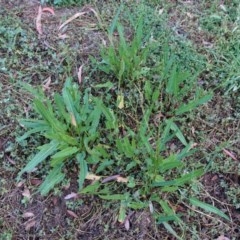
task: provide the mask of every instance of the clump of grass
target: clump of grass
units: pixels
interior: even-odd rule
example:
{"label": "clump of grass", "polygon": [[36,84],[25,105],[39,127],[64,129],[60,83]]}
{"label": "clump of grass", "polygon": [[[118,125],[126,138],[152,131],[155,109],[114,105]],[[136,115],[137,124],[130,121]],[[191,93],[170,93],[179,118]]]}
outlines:
{"label": "clump of grass", "polygon": [[120,23],[116,23],[116,26],[119,37],[119,41],[116,41],[113,37],[113,27],[109,34],[110,43],[109,47],[101,49],[102,62],[99,65],[99,69],[103,71],[108,74],[113,74],[117,78],[118,82],[118,88],[129,86],[130,88],[137,81],[139,81],[144,72],[143,66],[145,66],[149,55],[149,45],[143,43],[143,18],[141,18],[138,23],[136,30],[132,39],[129,43],[125,36],[123,27]]}
{"label": "clump of grass", "polygon": [[[229,219],[222,211],[193,197],[183,193],[186,186],[204,173],[204,168],[200,167],[189,170],[183,160],[186,156],[191,157],[193,144],[187,140],[179,125],[183,117],[211,99],[211,94],[207,93],[197,85],[197,76],[178,64],[176,56],[172,54],[167,42],[162,48],[163,50],[155,65],[146,74],[147,62],[150,57],[151,45],[147,46],[143,37],[143,19],[138,23],[134,37],[129,41],[125,38],[123,26],[115,18],[110,31],[110,46],[102,50],[103,61],[97,65],[105,74],[114,76],[118,84],[118,109],[112,108],[112,102],[103,102],[104,97],[93,97],[88,88],[83,94],[79,91],[78,86],[68,79],[65,84],[61,94],[55,94],[53,102],[41,92],[27,87],[36,97],[34,101],[36,119],[21,120],[21,124],[30,129],[19,141],[23,140],[32,134],[40,134],[50,142],[39,147],[39,151],[19,173],[19,180],[23,173],[30,172],[42,163],[50,165],[50,170],[45,180],[39,188],[41,194],[46,195],[66,178],[65,171],[73,166],[77,166],[79,174],[79,192],[83,194],[96,195],[103,199],[119,202],[119,211],[118,218],[119,222],[124,222],[127,217],[128,209],[136,209],[150,208],[153,215],[158,223],[164,225],[166,229],[178,239],[182,239],[173,229],[174,223],[184,226],[180,215],[171,204],[170,195],[189,203],[206,211],[217,214],[225,219]],[[141,98],[141,110],[136,117],[136,123],[134,127],[129,126],[125,117],[125,108],[123,102],[123,92],[134,87]],[[179,144],[176,150],[169,150],[169,144],[175,141]],[[119,40],[113,39],[113,33],[115,26],[119,35]],[[102,85],[111,89],[112,84]],[[108,100],[112,97],[108,91]]]}
{"label": "clump of grass", "polygon": [[[71,159],[75,159],[80,171],[79,180],[79,189],[81,189],[86,176],[88,167],[87,164],[95,164],[99,162],[102,157],[106,154],[106,150],[100,140],[101,132],[99,128],[100,120],[104,112],[108,119],[105,123],[107,128],[112,127],[113,123],[111,118],[111,114],[99,99],[93,98],[90,94],[88,88],[83,95],[79,92],[77,85],[72,83],[69,78],[65,84],[61,95],[55,93],[53,105],[50,100],[46,98],[42,90],[37,91],[33,89],[28,85],[24,86],[35,94],[34,107],[35,111],[42,118],[21,120],[21,124],[31,129],[17,140],[22,141],[30,135],[38,133],[50,141],[50,142],[40,147],[40,151],[34,157],[19,174],[19,178],[25,172],[30,172],[38,165],[44,161],[48,161],[52,169],[45,180],[40,187],[40,192],[45,195],[58,183],[62,181],[65,176],[63,172],[64,167],[72,161]],[[51,157],[50,162],[47,160]]]}
{"label": "clump of grass", "polygon": [[[199,168],[185,173],[186,166],[181,160],[191,154],[192,143],[186,140],[173,118],[168,118],[158,124],[152,124],[152,117],[155,112],[154,104],[158,97],[156,93],[152,96],[152,101],[135,130],[125,127],[124,134],[119,131],[119,118],[104,104],[100,98],[93,97],[87,88],[83,95],[78,89],[78,85],[67,79],[61,94],[55,93],[53,102],[45,96],[42,90],[34,90],[28,84],[24,86],[36,96],[33,102],[36,113],[36,118],[21,120],[21,124],[31,129],[17,140],[20,142],[33,134],[40,134],[50,142],[38,147],[39,151],[27,164],[18,175],[19,181],[23,173],[32,171],[43,163],[49,165],[47,176],[39,188],[42,195],[46,195],[66,178],[65,174],[68,169],[77,166],[79,173],[78,183],[79,187],[79,192],[83,194],[96,195],[103,199],[120,202],[118,220],[124,223],[128,209],[139,209],[151,207],[153,215],[158,223],[162,223],[173,235],[180,239],[168,222],[175,222],[182,225],[183,223],[180,217],[169,204],[167,195],[180,190],[204,173],[204,168]],[[219,210],[194,198],[184,196],[184,200],[196,206],[217,214],[227,219],[226,215]],[[168,143],[177,138],[182,143],[181,151],[166,153]],[[153,207],[157,203],[161,208],[161,212]],[[86,184],[86,180],[91,180],[90,184]],[[191,109],[196,106],[191,104]],[[147,90],[144,94],[150,94]]]}

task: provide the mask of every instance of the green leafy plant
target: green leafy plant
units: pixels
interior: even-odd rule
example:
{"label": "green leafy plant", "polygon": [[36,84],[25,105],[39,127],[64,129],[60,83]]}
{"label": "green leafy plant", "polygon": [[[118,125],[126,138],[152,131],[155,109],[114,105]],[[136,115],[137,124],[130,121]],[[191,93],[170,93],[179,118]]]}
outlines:
{"label": "green leafy plant", "polygon": [[[191,74],[191,72],[179,66],[176,55],[172,54],[167,42],[163,47],[162,56],[152,71],[156,77],[153,79],[150,74],[145,80],[143,85],[132,81],[131,86],[139,86],[138,91],[139,93],[138,98],[142,99],[141,108],[141,112],[144,116],[136,116],[137,119],[142,119],[136,127],[136,130],[126,127],[124,136],[111,137],[115,140],[115,159],[122,159],[117,167],[114,162],[105,164],[109,166],[114,165],[116,169],[121,168],[125,176],[128,176],[127,189],[125,186],[124,193],[116,194],[107,187],[104,195],[101,183],[95,185],[82,190],[85,193],[94,193],[99,195],[103,199],[120,201],[119,216],[119,222],[126,218],[127,208],[139,209],[149,207],[157,203],[162,211],[152,210],[157,222],[164,225],[166,229],[172,233],[176,238],[181,239],[177,234],[169,223],[174,222],[183,226],[180,214],[174,211],[168,198],[163,197],[178,191],[203,174],[204,170],[201,168],[185,173],[186,166],[182,160],[187,156],[191,156],[192,143],[187,141],[178,125],[181,121],[183,117],[211,99],[212,94],[207,93],[197,85],[196,79],[199,73]],[[166,154],[168,144],[169,144],[177,138],[182,145],[177,152]],[[223,216],[221,211],[213,211],[205,203],[201,202],[201,207]],[[152,120],[160,113],[161,121],[157,123]],[[190,202],[192,204],[196,203],[185,197],[185,201]],[[123,91],[127,89],[124,85],[120,84]],[[122,75],[117,79],[122,81]],[[121,57],[117,60],[120,65]],[[119,69],[114,73],[117,76]],[[131,77],[135,74],[131,71]],[[125,76],[125,80],[131,78]]]}
{"label": "green leafy plant", "polygon": [[50,141],[50,142],[39,147],[39,151],[19,173],[18,178],[25,172],[30,172],[41,163],[45,161],[51,168],[45,180],[40,187],[40,192],[45,195],[57,184],[61,182],[65,177],[64,168],[74,160],[79,169],[79,188],[81,189],[85,178],[88,172],[88,164],[96,164],[101,158],[107,154],[105,149],[101,142],[99,126],[102,115],[105,115],[105,120],[106,128],[110,128],[114,126],[114,122],[111,114],[101,101],[91,96],[88,88],[82,95],[76,84],[72,83],[71,79],[67,79],[61,94],[56,93],[54,96],[54,104],[44,94],[42,90],[36,90],[27,85],[24,86],[33,93],[36,97],[33,102],[35,112],[42,118],[21,120],[20,123],[30,129],[22,137],[18,138],[18,142],[26,139],[29,135],[38,133]]}
{"label": "green leafy plant", "polygon": [[[195,179],[201,176],[204,172],[204,168],[199,168],[185,173],[186,165],[182,160],[187,156],[191,156],[192,143],[188,143],[172,119],[168,119],[157,127],[153,127],[150,122],[153,107],[146,112],[136,131],[127,128],[123,137],[119,132],[116,137],[108,136],[112,139],[116,139],[112,151],[115,161],[103,160],[102,164],[97,168],[97,173],[107,173],[106,168],[112,169],[111,177],[101,178],[93,184],[88,185],[80,191],[81,193],[97,195],[104,200],[115,201],[119,202],[119,209],[118,220],[123,223],[127,216],[128,209],[139,209],[150,208],[152,213],[158,224],[163,224],[167,230],[173,234],[177,239],[181,239],[172,227],[172,222],[181,226],[185,225],[181,219],[181,214],[175,211],[169,198],[171,195],[179,198],[179,193],[181,196],[181,189],[183,189]],[[184,201],[189,202],[193,205],[220,216],[226,219],[229,219],[223,212],[218,209],[191,197],[184,196]],[[166,146],[176,137],[180,139],[183,145],[180,151],[173,152],[168,155],[166,153]],[[112,180],[116,180],[116,184],[112,184]],[[122,169],[117,173],[116,169]]]}
{"label": "green leafy plant", "polygon": [[[117,22],[117,18],[115,18],[108,32],[110,43],[108,47],[102,49],[101,53],[102,61],[99,65],[99,69],[103,71],[108,74],[111,73],[117,78],[118,82],[118,89],[125,86],[129,85],[131,86],[144,74],[146,70],[144,67],[148,58],[149,50],[150,45],[144,43],[143,23],[144,21],[143,17],[141,17],[138,22],[134,35],[130,41],[127,40],[124,31],[124,26]],[[113,34],[116,27],[119,36],[119,40],[114,39]]]}
{"label": "green leafy plant", "polygon": [[[187,173],[183,172],[185,165],[181,160],[191,154],[192,143],[188,143],[173,118],[166,119],[156,126],[151,120],[155,112],[155,103],[159,96],[153,91],[152,101],[135,130],[126,127],[124,136],[119,131],[118,120],[114,113],[106,107],[100,99],[92,96],[87,88],[83,95],[79,90],[77,85],[73,83],[71,79],[67,79],[61,94],[55,93],[52,101],[46,97],[43,90],[36,90],[25,84],[25,88],[34,94],[33,106],[37,114],[37,118],[20,120],[21,124],[31,129],[17,140],[21,142],[32,134],[40,134],[50,141],[39,147],[39,151],[18,174],[18,181],[23,173],[32,171],[41,164],[48,165],[48,174],[39,188],[41,194],[45,195],[66,178],[66,170],[70,166],[76,165],[79,171],[78,183],[80,192],[86,194],[97,195],[102,199],[120,202],[119,213],[119,221],[123,222],[129,209],[141,209],[151,206],[154,215],[158,223],[162,223],[172,234],[177,235],[168,222],[173,221],[182,225],[180,215],[173,210],[167,198],[163,196],[177,191],[196,178],[202,175],[204,170],[200,168]],[[177,137],[183,146],[179,150],[166,155],[167,144]],[[220,212],[192,198],[189,201],[198,206],[220,215],[225,216]],[[161,212],[153,207],[153,203],[160,204]],[[92,184],[86,185],[85,179],[93,180]],[[112,184],[112,180],[116,180],[116,184]],[[146,88],[145,95],[149,94]]]}
{"label": "green leafy plant", "polygon": [[[132,23],[134,29],[133,36],[128,39],[126,36],[124,27],[119,21],[119,16],[124,6],[121,4],[115,16],[109,29],[108,30],[109,46],[101,48],[101,55],[102,61],[98,62],[95,58],[92,58],[92,62],[97,65],[98,69],[102,71],[107,74],[111,74],[117,82],[117,106],[121,109],[124,105],[125,95],[125,91],[134,87],[142,82],[143,78],[147,73],[149,69],[145,66],[148,59],[152,45],[149,41],[149,34],[146,35],[144,32],[144,17],[140,16],[136,22]],[[115,30],[117,30],[118,37],[115,37]]]}
{"label": "green leafy plant", "polygon": [[[50,170],[47,177],[40,187],[41,193],[45,195],[66,177],[64,168],[72,164],[77,164],[79,172],[79,191],[83,194],[96,195],[105,200],[119,201],[119,213],[118,220],[123,223],[127,216],[128,209],[141,209],[149,207],[158,224],[163,224],[167,230],[177,238],[181,239],[169,223],[173,222],[183,226],[180,213],[175,210],[169,196],[180,197],[194,206],[216,214],[226,219],[229,219],[223,212],[190,196],[181,196],[181,190],[204,173],[204,169],[200,168],[189,170],[183,160],[192,155],[192,143],[187,140],[179,126],[182,118],[190,112],[211,99],[212,95],[205,92],[196,83],[198,72],[194,74],[178,64],[177,56],[172,53],[168,42],[163,45],[159,61],[150,69],[146,68],[151,46],[144,44],[143,23],[143,17],[138,23],[132,40],[128,41],[125,36],[123,26],[117,21],[121,6],[109,30],[109,36],[110,46],[101,50],[102,62],[97,65],[104,73],[114,75],[118,83],[118,106],[122,111],[114,113],[98,98],[90,96],[88,88],[82,96],[75,84],[68,79],[65,84],[61,95],[54,94],[54,104],[42,93],[35,93],[34,107],[37,113],[42,116],[42,120],[24,120],[20,122],[27,127],[32,128],[19,141],[23,140],[31,134],[40,133],[51,142],[42,146],[39,151],[20,173],[19,177],[25,172],[30,172],[42,162],[50,163]],[[133,128],[124,123],[124,114],[123,95],[133,86],[136,90],[136,95],[142,99],[136,120],[136,126]],[[110,81],[97,85],[96,88],[105,88],[109,90],[114,87]],[[169,150],[169,143],[178,142],[177,150]],[[116,27],[119,36],[118,40],[114,39],[113,34]],[[156,115],[160,115],[160,121],[155,121]],[[119,127],[124,128],[124,134],[119,131]],[[87,185],[85,178],[93,182]],[[120,126],[119,115],[122,121]]]}

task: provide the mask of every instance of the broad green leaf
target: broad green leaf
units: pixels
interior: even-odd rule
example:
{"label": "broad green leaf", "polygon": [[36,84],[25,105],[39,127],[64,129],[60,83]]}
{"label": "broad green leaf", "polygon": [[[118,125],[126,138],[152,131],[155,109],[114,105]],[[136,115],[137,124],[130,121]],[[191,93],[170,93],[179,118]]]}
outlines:
{"label": "broad green leaf", "polygon": [[177,186],[167,186],[162,188],[161,187],[161,192],[169,192],[167,193],[176,192],[177,191],[179,187]]}
{"label": "broad green leaf", "polygon": [[95,182],[95,183],[89,185],[84,188],[79,192],[84,194],[85,193],[93,194],[96,194],[99,187],[100,187],[100,183],[99,182]]}
{"label": "broad green leaf", "polygon": [[63,158],[68,157],[72,155],[78,151],[79,149],[76,147],[69,147],[67,148],[66,148],[58,152],[51,157],[52,159]]}
{"label": "broad green leaf", "polygon": [[73,137],[66,133],[67,134],[59,132],[57,133],[59,137],[58,140],[59,138],[59,140],[64,142],[70,145],[75,146],[79,144],[77,138],[75,137]]}
{"label": "broad green leaf", "polygon": [[168,41],[167,40],[164,44],[163,49],[164,50],[163,53],[163,64],[162,62],[163,66],[163,73],[161,68],[162,76],[163,78],[167,78],[169,74],[169,73],[173,67],[173,65],[176,61],[176,57],[172,54],[169,56],[170,50]]}
{"label": "broad green leaf", "polygon": [[152,146],[149,142],[149,140],[151,136],[151,131],[149,134],[148,129],[149,131],[148,126],[149,119],[151,112],[149,108],[148,110],[150,111],[146,111],[144,115],[144,119],[142,120],[141,125],[139,131],[139,135],[141,142],[145,147],[148,153],[151,154],[153,151]]}
{"label": "broad green leaf", "polygon": [[149,101],[152,99],[153,91],[151,82],[148,80],[146,80],[145,83],[144,88],[145,98]]}
{"label": "broad green leaf", "polygon": [[135,209],[135,210],[142,209],[147,207],[147,203],[142,202],[138,201],[140,202],[130,201],[132,202],[129,202],[127,206],[130,208]]}
{"label": "broad green leaf", "polygon": [[98,133],[94,134],[96,135],[88,136],[89,137],[85,136],[83,141],[85,149],[86,149],[87,153],[89,153],[90,157],[98,159],[101,155],[101,153],[96,149],[98,148],[92,148],[92,150],[89,146],[89,143],[91,143],[91,141],[94,141],[98,135]]}
{"label": "broad green leaf", "polygon": [[43,145],[41,149],[33,158],[21,171],[18,175],[18,179],[24,172],[29,172],[33,170],[36,166],[46,159],[47,157],[51,155],[56,151],[59,144],[57,141],[53,141],[48,144],[44,145]]}
{"label": "broad green leaf", "polygon": [[86,106],[88,110],[89,108],[90,104],[89,106],[90,100],[89,102],[90,97],[90,94],[89,94],[91,90],[89,88],[85,88],[87,89],[84,91],[83,99],[83,103],[85,107]]}
{"label": "broad green leaf", "polygon": [[79,190],[81,190],[83,186],[85,179],[88,173],[88,169],[87,162],[85,160],[85,153],[79,153],[76,157],[78,162],[80,166],[79,176],[78,181],[79,186]]}
{"label": "broad green leaf", "polygon": [[95,106],[88,118],[88,121],[86,121],[86,125],[90,126],[89,127],[89,132],[90,134],[94,134],[96,132],[99,125],[100,120],[102,112],[101,109],[100,109],[96,106]]}
{"label": "broad green leaf", "polygon": [[214,213],[223,218],[229,221],[230,221],[229,217],[227,215],[217,208],[211,205],[198,200],[199,199],[193,198],[189,198],[190,203],[193,205],[201,208],[208,212]]}
{"label": "broad green leaf", "polygon": [[61,118],[65,119],[66,123],[70,123],[71,121],[70,115],[67,113],[65,107],[64,102],[62,96],[59,96],[61,95],[57,93],[57,94],[54,95],[54,99],[58,110],[58,114],[59,114]]}
{"label": "broad green leaf", "polygon": [[96,88],[106,88],[110,89],[114,87],[114,84],[113,83],[108,81],[108,82],[101,84],[97,84],[92,87]]}
{"label": "broad green leaf", "polygon": [[130,176],[128,179],[127,187],[132,188],[133,188],[137,185],[136,184],[134,177]]}
{"label": "broad green leaf", "polygon": [[135,155],[135,151],[136,147],[134,142],[130,143],[129,138],[127,137],[125,137],[121,139],[117,139],[116,142],[117,148],[119,152],[125,155],[129,158],[131,158]]}
{"label": "broad green leaf", "polygon": [[154,102],[158,101],[160,93],[159,89],[155,89],[152,94],[152,101]]}
{"label": "broad green leaf", "polygon": [[99,156],[100,154],[104,159],[108,159],[109,158],[109,154],[108,149],[111,149],[111,146],[103,144],[99,144],[94,147],[97,152],[99,152]]}
{"label": "broad green leaf", "polygon": [[175,180],[171,180],[169,181],[165,181],[155,182],[151,185],[154,187],[162,187],[171,186],[175,186],[176,185],[176,181]]}
{"label": "broad green leaf", "polygon": [[78,143],[77,138],[71,137],[70,135],[63,133],[65,132],[59,132],[55,131],[53,132],[46,132],[44,136],[49,139],[54,140],[58,140],[59,142],[63,142],[68,144],[69,145],[74,146],[78,145]]}
{"label": "broad green leaf", "polygon": [[170,119],[166,121],[166,125],[164,129],[162,135],[160,140],[159,138],[159,150],[162,151],[165,149],[165,145],[166,143],[169,139],[171,126],[173,122],[172,119]]}
{"label": "broad green leaf", "polygon": [[177,92],[178,89],[175,88],[178,88],[177,70],[177,66],[175,65],[171,71],[171,74],[169,78],[168,79],[166,88],[166,92],[170,94],[171,94],[175,95],[173,96],[176,97],[175,92]]}
{"label": "broad green leaf", "polygon": [[106,118],[105,124],[106,122],[106,127],[109,129],[117,129],[117,121],[116,117],[113,112],[113,111],[106,107],[102,102],[103,101],[96,101],[96,104],[99,109],[101,109],[102,112]]}
{"label": "broad green leaf", "polygon": [[169,207],[167,202],[163,200],[160,200],[158,201],[162,208],[164,212],[165,213],[169,215],[174,213],[172,209]]}
{"label": "broad green leaf", "polygon": [[64,124],[59,122],[55,117],[53,113],[50,108],[49,108],[42,103],[43,102],[38,99],[35,99],[34,102],[35,109],[39,112],[46,122],[56,131],[61,131],[67,128],[65,126]]}
{"label": "broad green leaf", "polygon": [[166,91],[171,94],[173,94],[173,95],[176,99],[180,93],[180,85],[183,81],[189,77],[189,73],[187,72],[182,72],[178,69],[176,65],[175,64],[171,70],[170,76],[169,76],[166,88]]}
{"label": "broad green leaf", "polygon": [[[64,102],[68,111],[70,117],[71,117],[71,113],[72,115],[76,120],[76,113],[74,101],[72,96],[70,92],[70,90],[68,86],[69,83],[66,82],[64,87],[62,91],[62,94]],[[78,122],[77,123],[78,125]]]}
{"label": "broad green leaf", "polygon": [[131,161],[129,162],[131,163],[127,164],[126,169],[126,171],[128,171],[135,167],[137,164],[137,162],[135,161]]}
{"label": "broad green leaf", "polygon": [[49,126],[46,122],[47,121],[35,119],[21,119],[20,118],[19,123],[22,125],[27,128],[33,128],[44,127],[42,128]]}
{"label": "broad green leaf", "polygon": [[41,194],[42,195],[44,196],[48,194],[50,190],[52,190],[56,184],[62,182],[65,177],[65,173],[64,175],[61,171],[62,166],[61,164],[56,166],[49,172],[49,174],[48,175],[42,184],[40,185],[39,190]]}
{"label": "broad green leaf", "polygon": [[51,166],[53,166],[53,168],[56,164],[57,165],[63,161],[67,158],[71,157],[71,156],[79,151],[80,150],[76,147],[68,147],[58,152],[51,157],[52,161],[51,159]]}
{"label": "broad green leaf", "polygon": [[126,64],[124,60],[122,59],[121,58],[120,64],[120,68],[118,73],[118,77],[119,81],[121,81],[125,71],[126,71]]}
{"label": "broad green leaf", "polygon": [[126,201],[124,200],[122,200],[120,206],[118,218],[118,220],[121,224],[122,223],[125,221],[126,217],[126,210],[127,212]]}
{"label": "broad green leaf", "polygon": [[114,162],[113,160],[107,160],[107,159],[103,161],[98,167],[96,171],[97,174],[101,172],[105,169],[115,163]]}
{"label": "broad green leaf", "polygon": [[134,52],[132,53],[137,54],[137,52],[141,47],[141,46],[143,39],[142,40],[143,36],[143,29],[144,19],[142,14],[138,20],[138,22],[136,32],[134,37],[134,41],[132,42],[134,42],[133,46],[134,48]]}

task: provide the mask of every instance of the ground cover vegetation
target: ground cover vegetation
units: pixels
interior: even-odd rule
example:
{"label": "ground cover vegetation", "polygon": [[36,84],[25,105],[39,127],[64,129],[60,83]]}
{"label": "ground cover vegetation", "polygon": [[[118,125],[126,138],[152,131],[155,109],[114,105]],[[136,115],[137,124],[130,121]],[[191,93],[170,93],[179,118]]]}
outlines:
{"label": "ground cover vegetation", "polygon": [[[240,121],[239,46],[238,36],[239,32],[240,4],[236,1],[220,3],[216,1],[208,2],[140,1],[114,2],[54,0],[20,2],[2,1],[0,33],[0,87],[1,91],[0,148],[2,159],[0,171],[1,175],[1,194],[0,239],[140,239],[239,239],[239,147],[240,142],[239,125]],[[55,14],[48,7],[54,7]]]}

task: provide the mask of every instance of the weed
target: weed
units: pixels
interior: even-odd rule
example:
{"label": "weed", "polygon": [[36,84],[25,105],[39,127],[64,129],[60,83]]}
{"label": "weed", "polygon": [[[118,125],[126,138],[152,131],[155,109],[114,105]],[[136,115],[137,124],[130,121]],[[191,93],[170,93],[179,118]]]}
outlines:
{"label": "weed", "polygon": [[[18,180],[23,173],[32,171],[40,164],[50,164],[50,169],[47,176],[39,189],[41,194],[45,195],[66,178],[66,170],[76,164],[79,172],[79,191],[85,194],[96,195],[103,199],[120,202],[118,220],[124,223],[128,209],[139,209],[150,207],[152,212],[158,223],[162,223],[174,236],[180,239],[168,222],[177,222],[180,226],[183,224],[179,214],[172,208],[168,198],[164,196],[178,192],[187,184],[204,173],[204,169],[200,168],[185,172],[185,165],[181,160],[187,156],[191,156],[192,143],[187,141],[177,123],[181,117],[211,99],[211,94],[207,94],[196,84],[196,76],[179,66],[176,56],[172,54],[167,42],[162,48],[162,54],[159,60],[152,69],[146,67],[151,47],[144,44],[143,23],[143,17],[138,23],[133,39],[129,43],[126,39],[123,26],[117,22],[117,16],[113,21],[109,31],[110,46],[102,50],[103,61],[99,64],[99,68],[107,74],[113,74],[118,82],[118,92],[117,105],[121,110],[118,116],[106,106],[99,97],[93,97],[87,88],[83,95],[71,80],[67,79],[61,94],[54,94],[54,103],[44,95],[43,91],[33,89],[28,85],[24,86],[36,96],[34,103],[34,108],[37,114],[37,119],[20,120],[20,123],[26,127],[31,129],[18,139],[20,142],[32,134],[39,133],[51,142],[39,147],[39,151],[21,171]],[[138,95],[143,100],[140,104],[141,112],[136,118],[136,126],[132,128],[124,124],[124,99],[123,92],[134,86]],[[226,215],[219,210],[201,202],[197,199],[185,196],[184,200],[196,206],[217,214],[227,219]],[[178,151],[168,151],[168,144],[177,139],[179,143]],[[113,38],[113,32],[116,27],[119,35],[119,42]],[[101,87],[112,88],[112,83],[101,84]],[[124,134],[119,131],[120,115]],[[94,180],[91,185],[86,185],[86,179]],[[159,112],[161,121],[155,119]],[[157,202],[159,207],[154,207]],[[111,181],[117,181],[116,185]]]}
{"label": "weed", "polygon": [[[143,67],[146,63],[149,53],[149,47],[147,44],[143,45],[143,18],[141,18],[138,23],[133,39],[128,43],[125,35],[123,26],[119,23],[113,22],[112,26],[109,31],[110,46],[102,49],[101,55],[103,60],[99,65],[100,70],[101,70],[108,74],[112,72],[118,81],[118,89],[126,87],[127,85],[130,87],[143,76],[145,70]],[[119,41],[114,40],[113,36],[113,32],[116,26],[119,36]]]}
{"label": "weed", "polygon": [[42,162],[47,160],[51,155],[50,165],[52,169],[40,187],[41,194],[45,195],[58,183],[60,183],[66,177],[63,172],[64,166],[68,165],[72,158],[76,162],[80,170],[79,179],[79,189],[81,189],[88,170],[87,164],[95,164],[107,153],[100,141],[101,132],[98,129],[103,111],[107,117],[106,126],[110,128],[113,124],[110,111],[106,108],[100,100],[91,97],[88,88],[82,96],[78,90],[77,85],[72,83],[69,78],[66,82],[61,95],[56,93],[54,96],[54,105],[52,105],[50,100],[46,99],[42,90],[37,91],[32,89],[27,85],[25,85],[28,89],[35,93],[37,97],[34,101],[34,109],[43,119],[29,119],[20,121],[23,125],[31,129],[17,140],[21,142],[31,134],[35,133],[39,133],[51,141],[39,147],[40,151],[34,157],[19,174],[19,178],[25,172],[30,172],[38,165]]}
{"label": "weed", "polygon": [[[102,49],[102,62],[93,61],[93,67],[98,66],[103,72],[103,82],[95,84],[93,75],[87,79],[93,79],[91,86],[96,92],[89,88],[81,92],[76,84],[67,78],[61,94],[48,97],[40,90],[36,90],[25,84],[26,88],[35,95],[34,104],[35,114],[30,115],[32,119],[20,120],[21,124],[30,130],[17,140],[30,160],[18,175],[18,180],[28,173],[46,178],[38,190],[45,196],[51,189],[55,195],[60,195],[61,191],[56,185],[60,183],[64,186],[72,172],[78,172],[79,194],[96,195],[103,199],[118,203],[118,218],[119,222],[125,223],[131,210],[150,209],[157,223],[163,225],[177,239],[197,239],[202,226],[197,222],[187,226],[184,219],[199,219],[193,212],[183,213],[181,205],[191,206],[219,216],[224,219],[229,220],[226,214],[210,204],[204,203],[198,199],[206,199],[206,194],[202,198],[200,189],[194,179],[202,175],[206,170],[202,165],[203,159],[197,158],[195,144],[189,141],[192,137],[185,132],[196,131],[196,127],[190,130],[186,129],[186,119],[198,120],[193,112],[210,99],[212,95],[200,87],[197,78],[206,65],[212,66],[212,78],[220,79],[227,93],[238,91],[238,71],[239,60],[238,55],[237,28],[227,37],[231,40],[227,45],[223,29],[228,20],[224,12],[216,16],[216,0],[209,11],[214,12],[200,21],[205,31],[214,31],[219,37],[214,48],[206,50],[212,58],[207,65],[205,56],[198,58],[191,42],[182,37],[170,36],[169,31],[165,31],[164,24],[155,22],[156,15],[148,15],[148,21],[137,18],[138,10],[144,15],[144,4],[136,10],[131,20],[124,20],[122,25],[118,21],[119,10],[108,32],[110,46]],[[65,60],[58,67],[66,77],[72,74],[72,70],[77,58],[73,59],[68,48],[64,48],[63,55]],[[1,60],[6,69],[11,69],[17,59],[11,59],[11,53],[20,49],[16,43],[3,40],[4,49],[10,58]],[[214,169],[223,174],[228,172],[225,156],[206,153],[208,158],[215,161]],[[236,208],[239,209],[238,191],[223,181],[227,196]],[[19,32],[6,33],[5,26],[0,35],[4,39],[23,37]],[[172,11],[170,4],[163,7],[156,1],[150,1],[158,5],[156,9],[162,15]],[[211,133],[214,126],[221,126],[215,116],[204,112],[207,116],[205,120],[211,120]],[[81,201],[67,203],[67,207],[73,211],[82,205]],[[41,3],[64,4],[73,4],[77,1],[49,1]],[[237,27],[237,12],[232,7],[231,18]],[[134,35],[128,34],[128,21],[134,26]],[[145,33],[151,24],[156,24],[150,35]],[[41,145],[35,157],[31,155],[36,145]],[[7,154],[17,155],[16,150],[9,148]],[[218,233],[217,227],[210,236],[215,239]],[[112,101],[116,96],[117,89],[117,109]],[[202,133],[206,141],[211,142],[208,135]],[[185,229],[190,230],[191,237],[184,234]],[[105,231],[111,230],[111,224],[106,224]],[[38,52],[40,59],[43,55],[40,48]],[[130,15],[131,10],[124,12],[125,16]],[[65,237],[69,238],[72,233],[68,231]],[[53,61],[49,60],[54,66],[58,61]],[[52,228],[56,234],[59,228]],[[176,224],[181,228],[175,231]],[[218,152],[223,151],[220,145]],[[33,137],[26,141],[31,134]],[[54,55],[57,60],[59,55]],[[200,236],[204,236],[203,230]],[[228,64],[229,59],[232,64]]]}
{"label": "weed", "polygon": [[[19,173],[18,181],[23,173],[33,171],[35,167],[44,162],[49,164],[51,168],[39,189],[41,194],[45,195],[66,178],[64,169],[77,164],[79,172],[79,191],[84,194],[97,195],[104,200],[120,201],[119,216],[119,221],[123,222],[126,217],[127,209],[138,209],[145,208],[151,205],[152,211],[158,222],[163,224],[171,233],[177,236],[168,222],[175,221],[181,225],[180,216],[170,207],[167,199],[162,198],[161,194],[169,194],[180,189],[197,177],[201,176],[205,172],[201,168],[187,173],[183,172],[184,164],[180,161],[186,156],[191,154],[192,143],[188,143],[172,117],[165,119],[162,124],[152,125],[151,118],[155,112],[154,105],[158,98],[158,89],[150,96],[151,88],[145,85],[145,93],[150,104],[144,114],[135,131],[129,128],[125,128],[125,135],[121,134],[118,129],[118,120],[114,113],[107,108],[99,98],[91,96],[88,88],[82,96],[76,84],[67,79],[61,94],[54,94],[54,104],[45,96],[42,90],[37,91],[28,85],[24,84],[27,89],[37,96],[34,101],[34,109],[41,118],[21,120],[20,123],[31,129],[18,139],[19,143],[32,134],[39,133],[51,142],[39,147],[39,151]],[[176,136],[184,147],[181,151],[166,156],[166,147]],[[193,109],[208,100],[204,98],[184,105],[174,114],[181,114]],[[188,199],[191,203],[225,217],[222,213],[199,201]],[[167,85],[166,90],[174,97],[178,90],[175,81],[171,87]],[[157,202],[162,207],[162,213],[155,211],[151,202]],[[94,180],[93,184],[85,186],[85,179]],[[112,180],[116,180],[120,184],[112,184]],[[103,174],[99,176],[95,174]]]}

